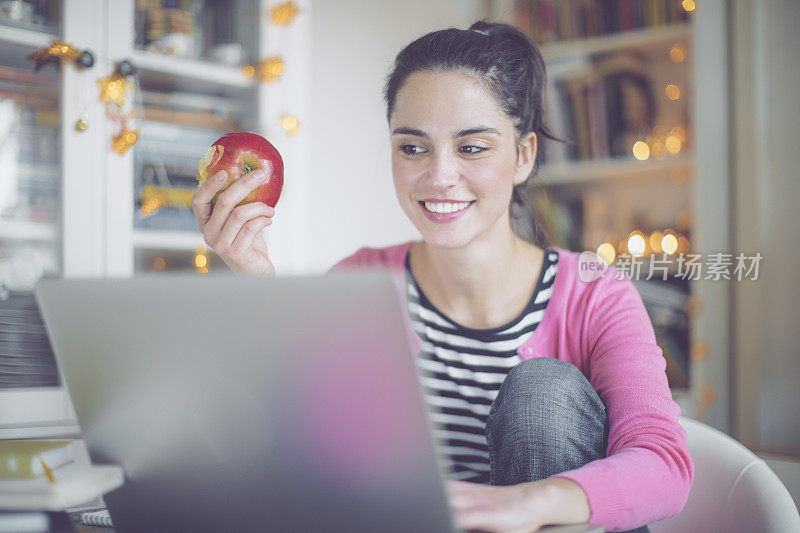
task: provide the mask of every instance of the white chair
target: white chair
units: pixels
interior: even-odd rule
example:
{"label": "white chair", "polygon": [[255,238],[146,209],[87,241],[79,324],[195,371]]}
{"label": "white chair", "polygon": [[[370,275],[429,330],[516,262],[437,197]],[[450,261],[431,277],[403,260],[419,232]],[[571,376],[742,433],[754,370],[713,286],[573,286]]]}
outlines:
{"label": "white chair", "polygon": [[695,475],[691,492],[683,511],[676,516],[650,524],[652,533],[693,532],[740,532],[755,533],[800,532],[800,516],[791,496],[780,480],[764,461],[736,440],[713,427],[686,417],[680,417],[679,422],[687,433],[688,446],[695,465]]}

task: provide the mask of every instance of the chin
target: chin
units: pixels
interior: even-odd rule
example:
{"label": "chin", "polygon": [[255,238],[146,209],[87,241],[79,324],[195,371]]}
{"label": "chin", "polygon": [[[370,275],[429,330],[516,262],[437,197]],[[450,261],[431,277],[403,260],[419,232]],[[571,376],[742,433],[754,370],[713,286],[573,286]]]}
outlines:
{"label": "chin", "polygon": [[443,249],[456,249],[464,247],[471,241],[470,237],[463,233],[453,233],[442,231],[420,231],[422,238],[428,246]]}

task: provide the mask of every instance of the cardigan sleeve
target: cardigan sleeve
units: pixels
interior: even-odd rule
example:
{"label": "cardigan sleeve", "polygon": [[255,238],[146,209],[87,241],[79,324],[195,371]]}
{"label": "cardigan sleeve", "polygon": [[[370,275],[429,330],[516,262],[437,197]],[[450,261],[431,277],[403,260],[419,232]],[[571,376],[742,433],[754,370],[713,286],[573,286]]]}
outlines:
{"label": "cardigan sleeve", "polygon": [[599,286],[587,305],[586,346],[588,350],[588,378],[604,403],[609,422],[609,433],[606,457],[555,476],[570,479],[582,487],[587,496],[590,508],[589,523],[602,526],[611,531],[631,529],[678,514],[683,508],[688,498],[694,475],[694,465],[688,449],[685,431],[679,423],[680,407],[672,398],[665,373],[666,363],[661,349],[656,343],[652,324],[639,294],[628,277],[617,278],[617,270],[612,267],[598,280]]}

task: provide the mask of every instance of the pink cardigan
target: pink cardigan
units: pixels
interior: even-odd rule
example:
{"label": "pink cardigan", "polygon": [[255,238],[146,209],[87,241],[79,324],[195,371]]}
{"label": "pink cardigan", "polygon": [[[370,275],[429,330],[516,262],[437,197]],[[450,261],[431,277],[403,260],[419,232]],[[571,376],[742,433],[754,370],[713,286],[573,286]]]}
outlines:
{"label": "pink cardigan", "polygon": [[[570,479],[580,485],[586,493],[591,511],[589,522],[615,532],[630,529],[678,514],[683,508],[688,498],[694,474],[694,465],[687,447],[686,433],[679,424],[680,408],[672,398],[665,372],[666,363],[656,342],[652,324],[636,289],[627,277],[617,279],[617,270],[612,266],[597,280],[586,282],[577,275],[579,253],[551,247],[559,253],[558,268],[550,301],[541,321],[528,341],[516,351],[523,358],[550,357],[573,363],[586,376],[604,403],[610,424],[607,457],[555,476]],[[329,272],[366,268],[388,270],[396,276],[403,276],[405,258],[413,240],[398,245],[381,248],[364,247],[334,265]],[[422,341],[414,334],[418,350]],[[406,314],[406,326],[412,330]]]}

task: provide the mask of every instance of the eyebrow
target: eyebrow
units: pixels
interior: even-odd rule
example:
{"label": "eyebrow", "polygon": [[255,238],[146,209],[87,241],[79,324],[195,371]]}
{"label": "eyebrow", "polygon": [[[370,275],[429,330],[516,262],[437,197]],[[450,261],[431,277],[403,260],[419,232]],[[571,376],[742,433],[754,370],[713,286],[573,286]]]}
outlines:
{"label": "eyebrow", "polygon": [[[457,138],[482,133],[487,133],[501,135],[500,131],[494,128],[482,126],[462,130],[454,134],[453,138]],[[392,131],[392,135],[401,134],[407,134],[422,137],[428,139],[429,137],[426,133],[421,130],[407,127],[398,127]]]}

